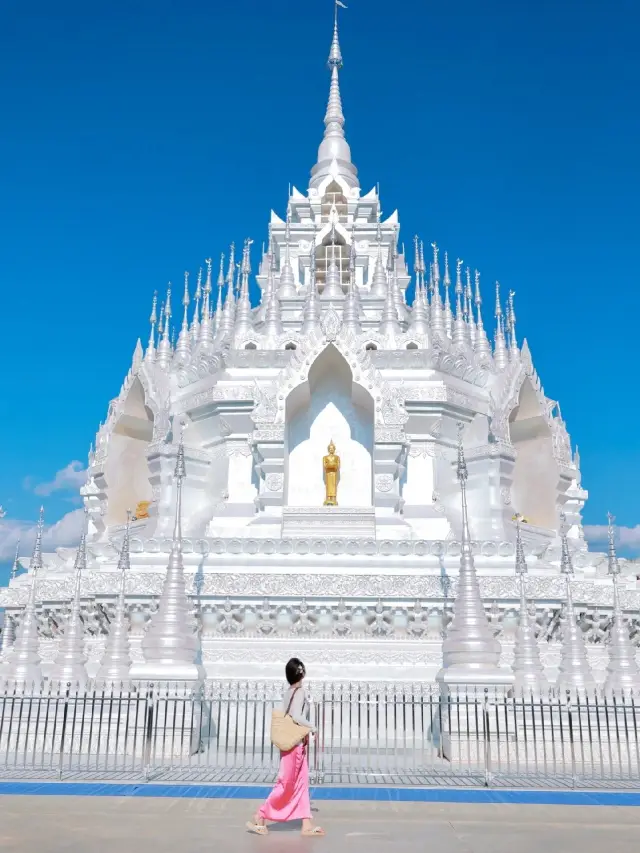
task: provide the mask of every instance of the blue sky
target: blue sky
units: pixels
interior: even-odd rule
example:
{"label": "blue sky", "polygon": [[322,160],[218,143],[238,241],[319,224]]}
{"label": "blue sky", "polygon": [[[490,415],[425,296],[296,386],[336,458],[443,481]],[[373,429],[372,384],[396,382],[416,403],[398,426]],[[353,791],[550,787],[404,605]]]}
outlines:
{"label": "blue sky", "polygon": [[[49,523],[62,520],[49,542],[64,540],[90,441],[125,376],[138,335],[147,340],[151,293],[249,235],[261,244],[271,206],[284,215],[289,181],[304,190],[321,135],[328,85],[326,63],[332,20],[332,0],[201,2],[21,2],[5,0],[0,45],[1,106],[4,129],[0,139],[0,182],[3,392],[0,398],[0,501],[7,513],[0,525],[0,559],[5,558],[20,528],[26,537],[44,499]],[[342,16],[341,38],[345,64],[341,79],[349,139],[364,191],[379,181],[386,215],[398,208],[406,244],[416,232],[481,270],[489,309],[493,279],[515,290],[519,337],[527,336],[547,395],[559,400],[574,443],[580,444],[584,483],[591,495],[584,518],[599,526],[610,508],[621,526],[635,528],[639,513],[640,446],[637,439],[638,400],[633,379],[640,304],[635,257],[638,229],[640,115],[636,107],[640,73],[636,39],[640,13],[633,0],[552,0],[426,3],[415,0],[351,0]],[[640,534],[629,529],[622,538],[631,547]]]}

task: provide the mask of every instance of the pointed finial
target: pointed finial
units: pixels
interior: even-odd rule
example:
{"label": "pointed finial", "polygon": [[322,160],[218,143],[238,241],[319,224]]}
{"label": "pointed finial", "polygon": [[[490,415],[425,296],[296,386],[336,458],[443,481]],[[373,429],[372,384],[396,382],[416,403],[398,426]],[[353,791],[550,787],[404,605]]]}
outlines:
{"label": "pointed finial", "polygon": [[40,506],[39,515],[37,525],[36,538],[30,564],[30,570],[36,572],[42,568],[42,543],[44,523],[44,506]]}
{"label": "pointed finial", "polygon": [[521,574],[525,574],[528,570],[525,557],[523,543],[521,533],[521,520],[522,516],[518,513],[516,516],[516,550],[515,555],[516,559],[515,564],[516,573]]}
{"label": "pointed finial", "polygon": [[338,7],[347,8],[340,0],[335,0],[334,5],[334,31],[328,61],[328,65],[330,69],[336,68],[339,69],[343,67],[343,60],[340,48],[338,28]]}
{"label": "pointed finial", "polygon": [[517,351],[518,347],[516,333],[516,319],[514,307],[514,301],[515,291],[510,290],[508,299],[509,321],[510,343],[511,349]]}
{"label": "pointed finial", "polygon": [[149,321],[153,328],[156,326],[157,320],[157,298],[158,294],[157,291],[154,291],[152,302],[152,309]]}
{"label": "pointed finial", "polygon": [[21,543],[19,538],[16,545],[14,558],[11,571],[11,581],[15,578],[20,567],[21,569],[19,555],[20,545]]}
{"label": "pointed finial", "polygon": [[206,295],[208,293],[210,294],[212,290],[212,260],[209,256],[205,261],[207,269],[207,274],[204,291]]}
{"label": "pointed finial", "polygon": [[463,435],[464,425],[460,421],[457,425],[458,434],[457,451],[457,478],[461,485],[466,484],[468,477],[468,471],[465,458],[463,444]]}
{"label": "pointed finial", "polygon": [[608,524],[608,572],[612,575],[620,575],[620,567],[617,556],[615,544],[615,529],[614,525],[615,517],[610,513],[607,514]]}
{"label": "pointed finial", "polygon": [[182,481],[186,476],[186,470],[183,438],[184,432],[184,425],[182,422],[180,425],[179,442],[174,475],[177,481]]}
{"label": "pointed finial", "polygon": [[569,575],[574,573],[574,570],[568,543],[566,517],[565,513],[563,511],[560,515],[561,551],[561,570],[564,574]]}
{"label": "pointed finial", "polygon": [[130,530],[132,518],[132,513],[130,509],[128,509],[126,519],[125,532],[118,562],[118,570],[122,572],[128,572],[130,569]]}

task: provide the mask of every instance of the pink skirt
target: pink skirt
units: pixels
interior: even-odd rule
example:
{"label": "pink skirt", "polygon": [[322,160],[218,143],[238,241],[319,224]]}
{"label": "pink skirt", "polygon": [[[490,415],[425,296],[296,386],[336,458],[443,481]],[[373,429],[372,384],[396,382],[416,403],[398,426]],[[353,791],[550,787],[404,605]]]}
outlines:
{"label": "pink skirt", "polygon": [[288,752],[281,753],[281,757],[278,777],[275,785],[270,795],[259,811],[259,816],[268,821],[281,822],[304,819],[311,819],[311,814],[309,788],[309,772],[305,744],[301,743]]}

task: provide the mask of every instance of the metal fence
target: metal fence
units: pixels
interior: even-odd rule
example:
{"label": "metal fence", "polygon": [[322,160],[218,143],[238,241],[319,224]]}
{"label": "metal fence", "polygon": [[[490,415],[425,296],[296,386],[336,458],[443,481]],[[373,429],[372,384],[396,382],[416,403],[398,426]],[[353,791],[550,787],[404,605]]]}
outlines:
{"label": "metal fence", "polygon": [[[633,697],[551,695],[542,699],[509,697],[499,692],[472,689],[445,697],[432,685],[324,683],[308,686],[317,733],[308,746],[311,777],[313,784],[373,784],[495,786],[639,787],[640,743],[638,728],[639,710]],[[269,743],[271,709],[280,705],[282,686],[271,682],[209,682],[197,693],[174,685],[114,690],[51,685],[25,693],[5,688],[0,691],[0,777],[244,783],[271,783],[277,775],[280,753]]]}

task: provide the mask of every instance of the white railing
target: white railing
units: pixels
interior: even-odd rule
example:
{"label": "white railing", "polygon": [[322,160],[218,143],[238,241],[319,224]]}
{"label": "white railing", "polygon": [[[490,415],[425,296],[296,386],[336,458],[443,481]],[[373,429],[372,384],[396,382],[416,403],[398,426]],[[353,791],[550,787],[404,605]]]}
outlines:
{"label": "white railing", "polygon": [[[494,785],[639,786],[640,742],[638,727],[640,711],[633,697],[551,695],[543,699],[511,698],[501,693],[475,688],[445,699],[434,685],[353,684],[326,683],[309,686],[318,735],[310,741],[309,757],[313,784]],[[7,687],[0,689],[0,777],[81,778],[271,783],[275,778],[280,756],[269,740],[271,710],[280,703],[282,686],[271,682],[224,682],[209,682],[197,692],[175,685],[109,690],[46,686],[23,693]]]}

